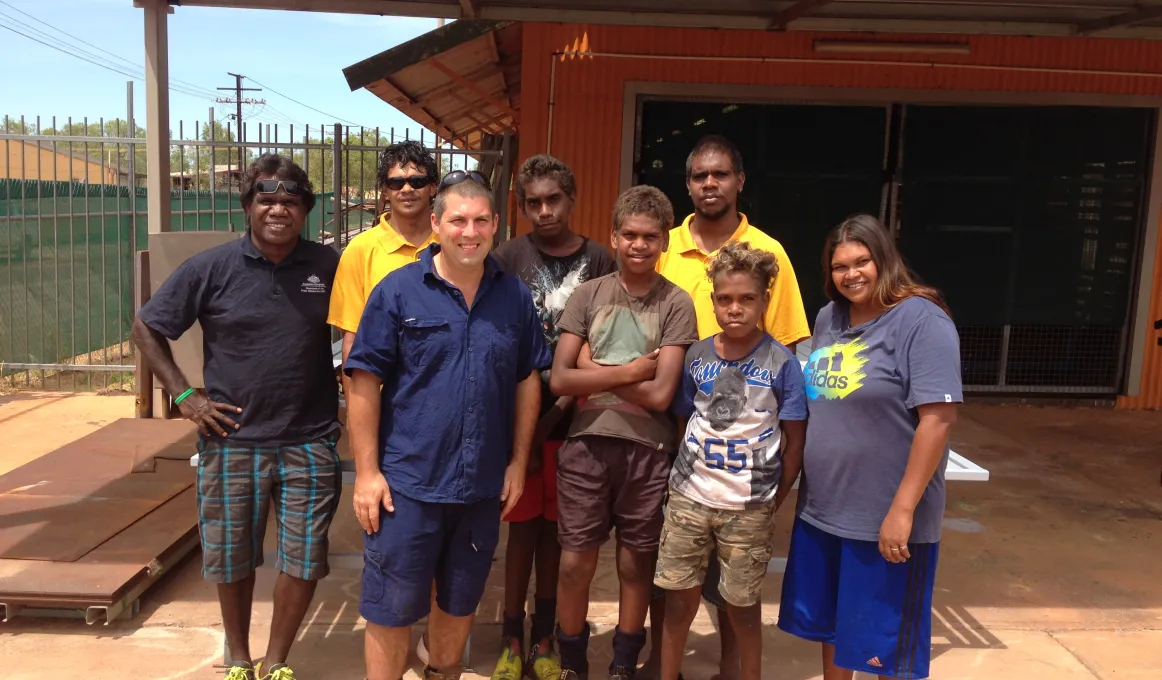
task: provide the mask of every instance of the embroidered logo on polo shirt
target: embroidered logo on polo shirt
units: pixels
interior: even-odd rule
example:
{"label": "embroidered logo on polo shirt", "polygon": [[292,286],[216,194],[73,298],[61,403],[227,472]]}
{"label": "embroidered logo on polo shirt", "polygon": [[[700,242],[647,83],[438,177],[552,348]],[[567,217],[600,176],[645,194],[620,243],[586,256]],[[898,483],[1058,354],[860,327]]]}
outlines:
{"label": "embroidered logo on polo shirt", "polygon": [[315,274],[310,274],[301,286],[301,292],[308,293],[327,293],[327,285]]}

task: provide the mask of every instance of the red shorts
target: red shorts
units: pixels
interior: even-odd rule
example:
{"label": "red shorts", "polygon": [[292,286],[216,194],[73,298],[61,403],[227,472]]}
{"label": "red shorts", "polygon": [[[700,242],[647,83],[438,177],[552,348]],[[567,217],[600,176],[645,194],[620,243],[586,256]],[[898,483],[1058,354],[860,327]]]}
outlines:
{"label": "red shorts", "polygon": [[505,519],[509,522],[525,522],[541,517],[551,521],[557,521],[557,477],[556,452],[563,445],[564,441],[549,441],[544,444],[541,451],[542,465],[540,470],[527,476],[523,493],[517,504]]}

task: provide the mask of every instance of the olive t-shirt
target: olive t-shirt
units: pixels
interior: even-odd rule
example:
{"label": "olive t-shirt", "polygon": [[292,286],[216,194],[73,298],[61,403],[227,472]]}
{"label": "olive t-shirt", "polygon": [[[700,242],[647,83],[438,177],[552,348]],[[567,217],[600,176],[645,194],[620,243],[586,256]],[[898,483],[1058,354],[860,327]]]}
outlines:
{"label": "olive t-shirt", "polygon": [[[651,290],[643,297],[630,296],[622,284],[619,271],[579,285],[570,298],[558,323],[559,330],[579,336],[589,343],[594,363],[601,365],[623,365],[664,346],[689,346],[698,340],[696,316],[693,301],[687,293],[660,275]],[[568,436],[597,435],[628,439],[651,447],[672,451],[676,445],[676,426],[668,412],[654,412],[624,400],[609,392],[600,392],[579,400]]]}

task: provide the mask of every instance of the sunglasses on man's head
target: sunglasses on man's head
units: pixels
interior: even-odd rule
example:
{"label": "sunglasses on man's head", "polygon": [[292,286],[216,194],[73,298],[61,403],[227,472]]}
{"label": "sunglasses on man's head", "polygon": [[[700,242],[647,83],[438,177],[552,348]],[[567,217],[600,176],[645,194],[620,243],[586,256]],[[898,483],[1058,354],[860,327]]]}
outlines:
{"label": "sunglasses on man's head", "polygon": [[475,181],[487,188],[491,188],[488,180],[480,173],[476,171],[455,170],[445,175],[438,185],[437,193],[438,193],[449,187],[462,182],[468,179]]}
{"label": "sunglasses on man's head", "polygon": [[260,194],[272,194],[277,193],[280,187],[288,194],[292,194],[301,195],[303,192],[299,183],[291,180],[272,180],[260,180],[255,183],[256,192]]}
{"label": "sunglasses on man's head", "polygon": [[402,190],[405,184],[409,185],[414,189],[418,190],[430,185],[434,179],[426,175],[416,175],[414,176],[389,178],[385,181],[385,185],[392,191],[397,191]]}

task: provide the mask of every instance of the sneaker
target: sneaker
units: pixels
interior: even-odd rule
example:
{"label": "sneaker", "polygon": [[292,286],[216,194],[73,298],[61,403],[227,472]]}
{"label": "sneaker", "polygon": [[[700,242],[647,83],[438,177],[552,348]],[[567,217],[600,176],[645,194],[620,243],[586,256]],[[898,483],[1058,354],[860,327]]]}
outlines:
{"label": "sneaker", "polygon": [[425,666],[423,674],[424,680],[460,680],[461,675],[461,671],[457,670],[452,673],[444,673],[437,671],[429,666]]}
{"label": "sneaker", "polygon": [[[520,680],[524,672],[524,667],[520,655],[519,646],[514,644],[516,639],[512,637],[503,637],[502,642],[502,648],[494,670],[491,676],[491,680]],[[513,651],[513,646],[518,646],[518,651]]]}
{"label": "sneaker", "polygon": [[429,664],[429,656],[426,644],[427,632],[424,632],[418,642],[416,649],[416,654],[418,658],[425,667]]}
{"label": "sneaker", "polygon": [[251,665],[243,663],[238,663],[229,668],[225,676],[224,680],[256,680],[254,669]]}
{"label": "sneaker", "polygon": [[274,664],[268,673],[262,676],[260,680],[296,680],[295,674],[291,668],[284,664]]}
{"label": "sneaker", "polygon": [[533,645],[529,653],[525,669],[529,680],[561,680],[563,672],[559,660],[553,650],[551,639]]}
{"label": "sneaker", "polygon": [[637,669],[628,669],[622,666],[618,666],[610,675],[610,680],[634,680],[635,670]]}

